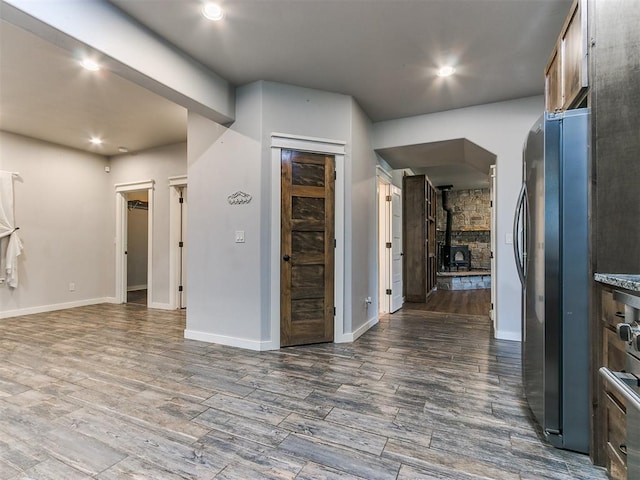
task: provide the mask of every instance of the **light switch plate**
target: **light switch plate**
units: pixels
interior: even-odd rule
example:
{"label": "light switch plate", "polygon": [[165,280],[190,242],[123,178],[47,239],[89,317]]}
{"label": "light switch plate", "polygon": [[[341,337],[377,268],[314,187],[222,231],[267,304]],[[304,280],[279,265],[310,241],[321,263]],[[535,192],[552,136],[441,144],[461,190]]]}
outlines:
{"label": "light switch plate", "polygon": [[236,231],[235,234],[235,243],[245,243],[245,232],[243,231]]}

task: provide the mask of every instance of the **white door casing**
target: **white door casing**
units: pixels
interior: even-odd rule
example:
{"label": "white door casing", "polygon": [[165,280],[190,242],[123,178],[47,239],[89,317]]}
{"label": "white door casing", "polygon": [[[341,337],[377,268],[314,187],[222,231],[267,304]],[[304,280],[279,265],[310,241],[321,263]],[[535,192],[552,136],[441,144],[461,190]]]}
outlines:
{"label": "white door casing", "polygon": [[335,313],[334,322],[334,343],[354,341],[353,333],[344,333],[344,320],[345,256],[344,248],[345,228],[345,141],[276,133],[272,133],[271,140],[271,223],[270,306],[270,340],[262,342],[261,350],[280,349],[280,322],[281,318],[280,309],[281,221],[281,151],[285,149],[333,155],[335,159],[336,178],[335,185],[335,236],[336,242],[334,263],[335,267],[334,298]]}
{"label": "white door casing", "polygon": [[491,215],[490,238],[490,245],[491,257],[490,261],[491,285],[491,305],[490,316],[493,322],[494,332],[497,331],[496,325],[497,325],[496,305],[497,279],[496,256],[497,247],[496,243],[497,223],[497,176],[497,165],[490,165],[490,181]]}
{"label": "white door casing", "polygon": [[116,200],[116,222],[115,255],[116,261],[115,278],[116,282],[115,289],[115,295],[116,303],[126,303],[127,299],[127,258],[126,254],[127,244],[127,194],[133,192],[146,190],[148,195],[148,245],[147,254],[148,260],[147,265],[147,305],[151,305],[153,288],[152,277],[152,265],[153,253],[152,249],[153,241],[153,202],[154,180],[147,180],[143,181],[131,182],[115,184]]}
{"label": "white door casing", "polygon": [[[171,293],[170,298],[170,308],[175,309],[186,308],[186,264],[186,251],[188,246],[187,237],[187,220],[188,216],[187,197],[187,188],[188,184],[186,175],[169,177],[170,201],[170,207],[169,211],[170,219],[170,257],[169,288]],[[182,204],[180,202],[180,197],[184,198]],[[182,240],[183,248],[179,245]],[[182,286],[182,291],[180,291],[180,286]]]}
{"label": "white door casing", "polygon": [[390,252],[391,256],[391,314],[401,308],[404,302],[403,289],[403,263],[402,240],[402,193],[401,189],[393,185],[390,186],[391,194],[390,210],[391,216],[390,227],[390,240],[392,247]]}
{"label": "white door casing", "polygon": [[387,200],[390,194],[390,185],[386,179],[381,177],[379,173],[378,180],[378,281],[379,313],[391,313],[391,296],[386,293],[391,287],[391,261],[390,251],[387,247],[387,244],[390,240],[390,204]]}
{"label": "white door casing", "polygon": [[379,265],[378,272],[379,296],[380,302],[379,309],[380,313],[392,313],[401,308],[404,302],[403,289],[403,275],[402,264],[403,260],[402,243],[402,190],[391,184],[391,176],[379,167],[378,172],[378,235]]}

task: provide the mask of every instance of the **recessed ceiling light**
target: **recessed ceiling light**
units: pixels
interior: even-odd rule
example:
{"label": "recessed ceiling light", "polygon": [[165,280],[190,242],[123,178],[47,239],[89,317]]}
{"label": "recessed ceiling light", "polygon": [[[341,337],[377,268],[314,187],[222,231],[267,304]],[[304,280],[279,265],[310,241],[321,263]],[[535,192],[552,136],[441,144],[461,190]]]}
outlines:
{"label": "recessed ceiling light", "polygon": [[221,20],[224,16],[224,13],[222,9],[218,4],[209,2],[203,5],[202,12],[203,16],[210,20],[217,21]]}
{"label": "recessed ceiling light", "polygon": [[92,137],[91,136],[90,141],[93,145],[100,145],[104,142],[103,141],[101,138],[97,137]]}
{"label": "recessed ceiling light", "polygon": [[128,153],[128,151],[129,151],[127,147],[121,146],[117,148],[120,153]]}
{"label": "recessed ceiling light", "polygon": [[100,65],[96,62],[88,58],[84,58],[80,63],[84,68],[90,71],[99,71],[100,69]]}
{"label": "recessed ceiling light", "polygon": [[447,77],[453,75],[455,72],[455,68],[451,66],[443,66],[438,70],[437,75],[441,77]]}

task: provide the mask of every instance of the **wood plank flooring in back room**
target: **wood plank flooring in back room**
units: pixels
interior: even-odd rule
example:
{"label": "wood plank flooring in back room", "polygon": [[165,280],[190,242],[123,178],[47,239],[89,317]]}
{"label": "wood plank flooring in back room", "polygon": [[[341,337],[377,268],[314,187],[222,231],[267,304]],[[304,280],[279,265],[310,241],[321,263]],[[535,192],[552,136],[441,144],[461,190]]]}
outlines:
{"label": "wood plank flooring in back room", "polygon": [[476,289],[472,290],[437,290],[432,292],[427,298],[427,303],[405,303],[404,309],[421,310],[449,313],[475,315],[488,315],[491,307],[491,293],[490,289]]}
{"label": "wood plank flooring in back room", "polygon": [[108,304],[0,320],[0,478],[49,480],[116,479],[445,479],[454,480],[505,479],[606,479],[604,471],[591,465],[586,456],[551,448],[537,437],[521,395],[519,343],[492,340],[488,317],[406,310],[385,317],[354,344],[328,344],[284,349],[271,352],[253,352],[183,339],[185,312],[150,310],[139,306]]}

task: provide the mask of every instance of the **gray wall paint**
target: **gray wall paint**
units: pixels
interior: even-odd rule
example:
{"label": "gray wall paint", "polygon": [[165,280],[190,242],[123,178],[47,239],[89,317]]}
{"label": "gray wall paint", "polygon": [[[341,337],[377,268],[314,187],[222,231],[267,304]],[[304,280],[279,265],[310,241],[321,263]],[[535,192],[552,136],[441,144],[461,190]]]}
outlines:
{"label": "gray wall paint", "polygon": [[112,228],[112,238],[115,238],[115,184],[148,180],[155,180],[153,199],[154,216],[153,221],[153,264],[152,268],[153,278],[151,303],[158,307],[167,308],[170,302],[169,281],[170,250],[169,239],[170,222],[169,215],[169,194],[168,177],[187,174],[187,143],[179,143],[140,152],[112,157],[110,161],[111,173],[109,174],[110,184],[109,189],[111,208],[111,217],[109,224]]}
{"label": "gray wall paint", "polygon": [[[112,218],[113,202],[109,194],[109,176],[103,171],[108,161],[103,157],[0,131],[0,169],[19,172],[21,176],[14,183],[16,221],[25,250],[19,258],[19,288],[12,290],[0,285],[0,313],[51,305],[70,304],[113,296],[113,222],[106,220]],[[75,291],[69,291],[69,283],[75,283]]]}
{"label": "gray wall paint", "polygon": [[[190,111],[188,117],[188,149],[189,211],[187,263],[187,282],[190,287],[187,314],[187,332],[197,332],[200,339],[213,342],[230,343],[224,339],[242,339],[257,349],[261,339],[261,291],[264,273],[261,268],[261,244],[268,241],[268,236],[261,231],[261,212],[263,197],[261,190],[261,177],[264,173],[261,155],[260,135],[261,131],[261,92],[258,84],[238,89],[237,121],[228,129]],[[252,194],[253,200],[248,205],[229,205],[226,197],[240,190]],[[245,244],[234,243],[234,233],[237,229],[245,232]]]}
{"label": "gray wall paint", "polygon": [[[354,332],[367,323],[377,322],[378,288],[378,258],[377,197],[376,156],[371,147],[371,123],[357,103],[351,100],[351,157],[350,206],[345,223],[351,226],[351,240],[346,244],[350,246],[350,255],[346,257],[351,264],[350,280],[345,279],[345,285],[350,286],[351,294],[350,304],[345,300],[346,305],[351,305],[351,320],[349,324],[345,321],[345,331],[349,333]],[[365,297],[371,297],[372,301],[369,305],[365,304]]]}
{"label": "gray wall paint", "polygon": [[465,138],[497,155],[497,284],[496,298],[497,304],[497,338],[516,340],[521,338],[520,310],[521,306],[520,282],[517,276],[511,245],[505,243],[505,236],[512,231],[513,214],[522,178],[522,148],[526,134],[544,109],[544,100],[541,96],[491,104],[385,122],[375,123],[373,129],[374,149],[461,138]]}
{"label": "gray wall paint", "polygon": [[[271,340],[270,292],[271,286],[271,133],[279,133],[346,141],[345,172],[347,188],[345,202],[345,252],[347,260],[345,267],[345,332],[350,333],[370,319],[377,319],[377,312],[364,312],[364,296],[375,296],[376,272],[375,156],[370,147],[370,122],[349,96],[268,82],[257,82],[237,90],[237,121],[228,129],[190,112],[188,130],[190,207],[189,236],[191,240],[188,260],[189,306],[187,313],[187,331],[201,339],[258,348]],[[226,197],[237,190],[242,190],[254,196],[250,205],[228,206]],[[235,230],[245,230],[246,243],[237,245],[233,242]],[[357,210],[357,219],[353,219],[353,209]],[[352,321],[352,312],[357,312],[357,318]]]}
{"label": "gray wall paint", "polygon": [[[344,239],[345,245],[344,332],[351,332],[351,291],[352,267],[350,262],[352,227],[350,220],[351,193],[349,188],[353,163],[351,133],[351,98],[343,95],[270,82],[262,82],[264,95],[263,116],[263,130],[262,159],[269,166],[271,162],[271,134],[275,132],[342,141],[346,141],[345,170],[345,226]],[[271,175],[263,177],[263,182],[270,195]],[[262,327],[270,327],[270,321]],[[268,216],[264,218],[268,223]]]}
{"label": "gray wall paint", "polygon": [[[109,161],[103,157],[0,131],[0,169],[20,172],[22,179],[15,182],[16,216],[25,250],[19,261],[20,287],[12,291],[0,285],[0,315],[35,309],[45,310],[64,306],[113,299],[115,292],[115,183],[156,179],[154,233],[154,300],[159,307],[169,306],[169,196],[168,177],[186,174],[186,144],[183,143],[114,158]],[[69,283],[75,283],[75,292],[69,292]],[[111,166],[111,173],[105,173],[105,166]]]}

